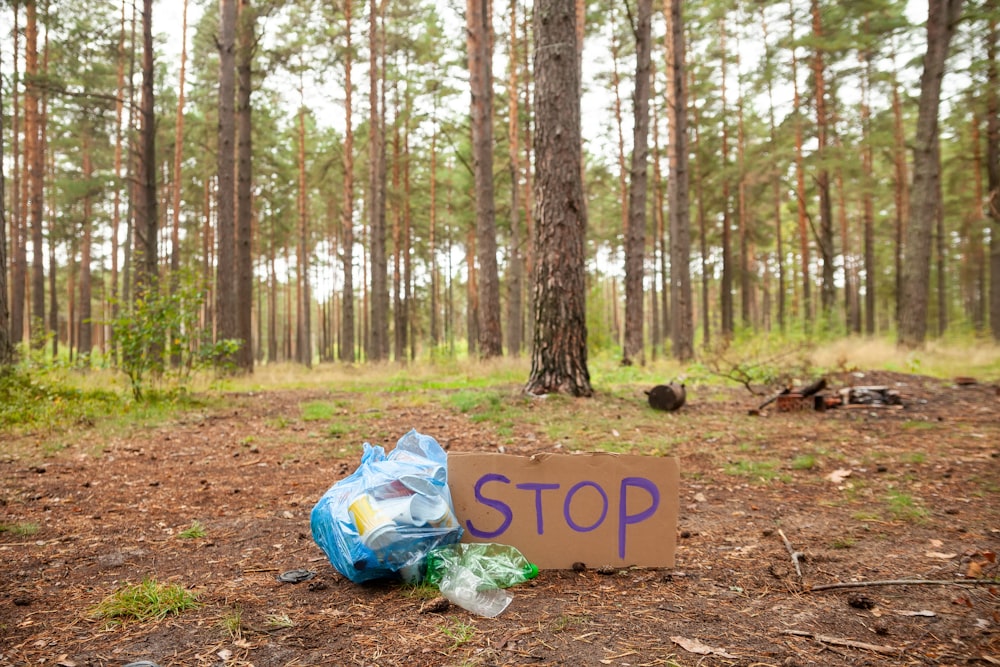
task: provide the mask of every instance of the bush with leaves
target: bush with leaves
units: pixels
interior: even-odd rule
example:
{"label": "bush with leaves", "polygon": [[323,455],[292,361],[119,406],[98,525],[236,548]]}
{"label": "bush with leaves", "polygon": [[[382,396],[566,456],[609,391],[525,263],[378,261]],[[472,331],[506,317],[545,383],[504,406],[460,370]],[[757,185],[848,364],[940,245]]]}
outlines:
{"label": "bush with leaves", "polygon": [[123,314],[111,323],[114,335],[121,352],[121,370],[128,376],[134,398],[141,401],[148,386],[170,383],[179,388],[185,387],[195,370],[214,366],[224,371],[242,342],[235,340],[211,341],[211,332],[200,328],[199,313],[203,305],[205,292],[195,279],[182,279],[172,292],[161,285],[151,287],[143,296],[136,298],[130,310],[123,309]]}

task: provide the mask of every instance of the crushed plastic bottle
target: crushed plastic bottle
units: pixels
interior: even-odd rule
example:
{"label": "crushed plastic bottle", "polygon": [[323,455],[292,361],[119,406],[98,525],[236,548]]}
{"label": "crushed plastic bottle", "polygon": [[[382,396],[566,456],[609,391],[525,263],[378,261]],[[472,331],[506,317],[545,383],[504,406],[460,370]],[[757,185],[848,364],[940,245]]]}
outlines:
{"label": "crushed plastic bottle", "polygon": [[538,576],[538,568],[527,560],[514,546],[489,543],[473,543],[468,544],[453,544],[431,550],[426,559],[425,583],[436,585],[444,596],[453,603],[474,613],[487,617],[495,617],[505,610],[514,597],[504,589]]}

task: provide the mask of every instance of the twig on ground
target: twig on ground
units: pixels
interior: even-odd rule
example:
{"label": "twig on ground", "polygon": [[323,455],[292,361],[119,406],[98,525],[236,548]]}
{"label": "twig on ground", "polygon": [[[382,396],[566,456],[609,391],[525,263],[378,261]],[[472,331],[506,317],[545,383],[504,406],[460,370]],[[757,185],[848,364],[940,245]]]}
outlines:
{"label": "twig on ground", "polygon": [[838,638],[805,631],[791,630],[785,630],[781,634],[810,638],[822,643],[868,650],[887,655],[902,655],[903,649]]}
{"label": "twig on ground", "polygon": [[784,543],[786,548],[790,555],[795,567],[797,575],[801,581],[802,575],[802,571],[800,565],[800,559],[803,555],[801,552],[795,551],[792,545],[781,529],[779,529],[778,532]]}
{"label": "twig on ground", "polygon": [[840,582],[811,586],[807,590],[815,592],[816,591],[862,587],[896,585],[995,585],[999,582],[994,579],[931,580],[915,579],[901,579],[899,580],[885,580],[850,582]]}

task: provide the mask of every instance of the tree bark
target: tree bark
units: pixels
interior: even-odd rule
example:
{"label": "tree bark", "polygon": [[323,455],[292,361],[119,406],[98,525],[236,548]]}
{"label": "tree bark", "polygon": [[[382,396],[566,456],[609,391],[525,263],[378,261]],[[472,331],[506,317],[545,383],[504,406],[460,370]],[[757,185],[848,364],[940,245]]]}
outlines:
{"label": "tree bark", "polygon": [[235,287],[236,337],[242,343],[235,356],[237,369],[245,373],[252,373],[254,364],[253,343],[253,323],[252,312],[254,275],[252,254],[253,246],[252,141],[252,110],[251,103],[252,81],[252,59],[256,44],[255,24],[256,20],[256,9],[252,8],[249,0],[239,0],[238,41],[236,53],[237,94],[236,109],[237,141],[236,213],[236,283]]}
{"label": "tree bark", "polygon": [[916,131],[913,146],[913,182],[911,187],[909,208],[911,215],[907,231],[903,262],[902,291],[900,295],[898,343],[904,347],[918,347],[924,344],[927,327],[931,242],[935,218],[940,201],[940,169],[935,150],[938,133],[938,115],[942,82],[951,39],[961,12],[962,0],[928,0],[927,47],[924,61]]}
{"label": "tree bark", "polygon": [[721,60],[720,68],[721,76],[721,102],[722,106],[721,131],[722,155],[720,159],[722,172],[721,177],[722,205],[722,268],[720,304],[721,308],[722,334],[724,338],[731,338],[734,331],[733,279],[730,200],[730,181],[726,173],[729,163],[729,143],[728,116],[726,94],[726,85],[728,65],[727,60],[726,42],[727,30],[724,17],[719,19],[720,33],[719,49]]}
{"label": "tree bark", "polygon": [[[14,363],[15,358],[10,325],[10,311],[8,303],[7,266],[7,228],[4,167],[5,162],[3,133],[0,131],[0,374]],[[2,86],[0,86],[0,109],[3,109],[3,95]]]}
{"label": "tree bark", "polygon": [[511,185],[510,218],[510,242],[507,272],[508,304],[507,329],[508,354],[515,357],[520,355],[523,338],[523,258],[520,198],[520,182],[521,176],[519,142],[518,48],[517,34],[518,28],[518,0],[510,0],[510,11],[508,67],[508,156]]}
{"label": "tree bark", "polygon": [[154,58],[152,24],[152,0],[143,0],[142,23],[143,36],[142,81],[140,107],[140,147],[138,163],[139,194],[136,209],[136,296],[143,296],[155,290],[158,273],[157,268],[158,257],[157,246],[158,229],[155,140],[156,136],[154,92]]}
{"label": "tree bark", "polygon": [[[1000,63],[998,63],[998,20],[994,17],[989,22],[986,41],[987,63],[986,108],[986,152],[988,197],[988,215],[992,225],[990,240],[990,292],[989,319],[994,341],[1000,341],[1000,95],[997,90],[1000,86]],[[997,4],[995,0],[991,0],[991,6],[995,9]]]}
{"label": "tree bark", "polygon": [[18,68],[20,56],[20,29],[18,23],[20,12],[20,3],[16,0],[13,4],[13,72],[12,83],[13,95],[12,99],[13,113],[13,166],[11,199],[10,242],[11,289],[10,294],[10,342],[12,346],[21,342],[24,338],[27,260],[26,255],[26,235],[24,231],[25,217],[22,211],[22,183],[26,181],[22,176],[22,154],[19,137],[21,132],[19,90],[20,80]]}
{"label": "tree bark", "polygon": [[370,55],[369,78],[370,114],[369,133],[369,206],[371,283],[370,292],[370,304],[371,312],[368,357],[370,361],[382,361],[388,357],[389,347],[388,331],[389,297],[387,280],[385,195],[385,183],[386,173],[384,139],[385,134],[384,117],[384,100],[380,99],[379,87],[381,70],[379,58],[384,46],[378,27],[381,10],[375,0],[371,0],[369,18],[369,47]]}
{"label": "tree bark", "polygon": [[820,250],[822,261],[821,307],[823,311],[824,322],[828,324],[832,317],[836,292],[834,258],[834,231],[829,172],[824,163],[828,142],[829,123],[827,109],[826,77],[823,50],[823,40],[822,11],[819,0],[811,0],[811,6],[813,39],[815,43],[812,64],[817,134],[817,148],[816,155],[819,165],[816,175],[816,184],[819,196],[820,234]]}
{"label": "tree bark", "polygon": [[178,87],[178,99],[176,109],[175,124],[172,201],[170,276],[170,289],[172,294],[176,292],[179,285],[180,247],[180,225],[182,170],[184,127],[185,86],[187,55],[187,17],[189,0],[183,0],[182,17],[182,38]]}
{"label": "tree bark", "polygon": [[488,358],[502,355],[502,343],[498,272],[493,170],[492,20],[489,0],[467,0],[467,39],[472,118],[471,122],[473,163],[476,197],[476,244],[478,251],[478,314],[478,349],[480,357]]}
{"label": "tree bark", "polygon": [[[216,340],[229,340],[238,338],[237,317],[236,269],[235,154],[236,131],[235,106],[235,61],[237,14],[237,0],[220,0],[219,74],[217,184],[217,209],[216,233],[217,249],[215,309]],[[227,358],[219,361],[234,362],[236,358]]]}
{"label": "tree bark", "polygon": [[685,67],[685,45],[682,0],[671,0],[671,29],[672,37],[671,66],[673,70],[672,115],[670,142],[674,156],[674,164],[670,176],[670,222],[673,317],[672,322],[673,357],[681,361],[689,361],[693,356],[693,304],[690,274],[690,235],[688,146],[687,137],[687,103]]}
{"label": "tree bark", "polygon": [[350,363],[355,361],[354,346],[355,342],[354,329],[355,325],[353,265],[354,228],[353,224],[354,190],[354,135],[352,117],[353,110],[352,93],[353,88],[352,77],[353,52],[352,41],[352,10],[353,0],[344,0],[345,46],[343,53],[345,88],[345,123],[343,165],[344,170],[343,185],[343,204],[341,213],[342,261],[342,268],[344,279],[342,294],[342,310],[339,355],[340,361]]}
{"label": "tree bark", "polygon": [[[795,158],[797,214],[800,248],[800,261],[802,277],[802,307],[801,312],[803,327],[807,332],[811,329],[812,319],[812,306],[810,264],[810,253],[805,194],[805,170],[803,152],[803,121],[801,111],[801,101],[798,84],[798,61],[795,47],[792,48],[793,109],[795,132]],[[795,21],[794,4],[790,1],[789,23],[791,35],[795,33]]]}
{"label": "tree bark", "polygon": [[31,299],[31,320],[29,324],[33,346],[44,345],[44,338],[38,328],[44,329],[44,294],[43,245],[43,204],[42,195],[44,163],[42,154],[39,109],[39,92],[37,4],[36,0],[26,0],[25,58],[25,199],[28,209],[26,227],[30,232],[32,246]]}
{"label": "tree bark", "polygon": [[645,365],[644,346],[644,274],[647,190],[648,192],[648,166],[649,104],[651,81],[651,28],[652,0],[637,0],[637,21],[633,28],[636,47],[635,87],[633,97],[633,148],[630,166],[625,252],[625,329],[622,364],[629,365],[636,361],[641,365]]}
{"label": "tree bark", "polygon": [[573,0],[535,0],[534,16],[535,36],[535,106],[537,122],[535,136],[536,172],[535,189],[535,244],[534,299],[535,321],[531,374],[525,388],[531,394],[563,392],[576,396],[590,396],[592,392],[587,368],[584,245],[587,218],[581,179],[580,79],[576,54],[575,5]]}

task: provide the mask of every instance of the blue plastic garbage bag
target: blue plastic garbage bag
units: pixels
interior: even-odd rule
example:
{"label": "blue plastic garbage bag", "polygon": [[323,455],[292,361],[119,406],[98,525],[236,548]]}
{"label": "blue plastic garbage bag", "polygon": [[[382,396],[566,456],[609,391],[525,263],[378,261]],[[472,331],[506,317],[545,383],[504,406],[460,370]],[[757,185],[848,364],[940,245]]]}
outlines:
{"label": "blue plastic garbage bag", "polygon": [[339,572],[355,583],[390,577],[418,569],[429,551],[437,547],[458,542],[463,532],[455,516],[447,480],[447,454],[432,437],[411,430],[397,442],[396,448],[386,455],[383,447],[364,443],[364,452],[358,470],[330,487],[310,512],[312,536]]}

